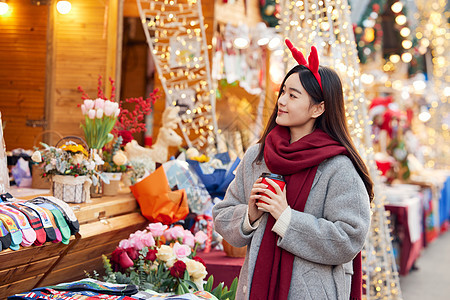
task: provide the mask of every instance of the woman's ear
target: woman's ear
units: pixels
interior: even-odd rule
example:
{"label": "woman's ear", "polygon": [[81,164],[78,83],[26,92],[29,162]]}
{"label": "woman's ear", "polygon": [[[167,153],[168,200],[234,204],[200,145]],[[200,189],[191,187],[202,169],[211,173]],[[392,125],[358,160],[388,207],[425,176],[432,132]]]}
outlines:
{"label": "woman's ear", "polygon": [[323,101],[318,104],[313,105],[312,110],[313,108],[312,114],[313,112],[312,116],[313,118],[317,118],[322,115],[325,110],[324,101]]}

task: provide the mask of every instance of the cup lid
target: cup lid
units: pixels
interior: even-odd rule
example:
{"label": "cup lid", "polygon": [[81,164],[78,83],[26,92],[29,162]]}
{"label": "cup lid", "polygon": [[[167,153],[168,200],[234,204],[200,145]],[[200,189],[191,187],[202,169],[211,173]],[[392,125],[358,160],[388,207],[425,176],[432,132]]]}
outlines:
{"label": "cup lid", "polygon": [[281,175],[273,173],[262,173],[260,177],[268,178],[276,180],[284,181],[284,177]]}

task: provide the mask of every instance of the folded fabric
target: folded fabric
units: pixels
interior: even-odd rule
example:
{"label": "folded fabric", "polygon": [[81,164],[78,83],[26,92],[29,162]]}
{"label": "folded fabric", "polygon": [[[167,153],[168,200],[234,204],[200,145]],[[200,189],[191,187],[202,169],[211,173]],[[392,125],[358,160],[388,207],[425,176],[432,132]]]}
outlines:
{"label": "folded fabric", "polygon": [[0,221],[3,223],[4,227],[8,230],[11,235],[11,243],[9,247],[9,248],[13,250],[17,250],[20,248],[19,246],[22,241],[22,234],[13,220],[13,219],[6,215],[0,213]]}
{"label": "folded fabric", "polygon": [[39,216],[35,211],[28,207],[17,204],[19,203],[11,202],[7,202],[7,205],[16,209],[20,211],[27,217],[31,227],[32,227],[36,234],[36,239],[34,243],[34,245],[38,246],[44,244],[46,241],[46,234],[42,223],[39,217]]}
{"label": "folded fabric", "polygon": [[18,227],[22,233],[22,240],[21,245],[25,247],[31,246],[35,241],[36,239],[36,233],[31,227],[25,215],[19,211],[4,204],[0,204],[0,212],[9,216],[13,219]]}
{"label": "folded fabric", "polygon": [[48,288],[44,288],[41,290],[35,290],[28,292],[16,294],[7,298],[9,300],[39,300],[44,299],[53,300],[57,299],[68,300],[124,300],[135,300],[128,296],[121,296],[102,294],[97,292],[89,291],[62,291]]}
{"label": "folded fabric", "polygon": [[32,291],[39,291],[51,289],[57,290],[72,291],[91,291],[103,294],[113,295],[128,296],[135,294],[138,292],[137,286],[132,284],[116,284],[104,282],[96,280],[90,278],[86,278],[78,281],[63,283],[57,285],[37,288]]}
{"label": "folded fabric", "polygon": [[62,238],[61,242],[64,244],[69,244],[70,236],[71,236],[71,232],[66,221],[65,220],[63,215],[60,210],[56,208],[53,204],[47,203],[41,203],[37,205],[48,210],[49,210],[53,216],[57,227],[59,230],[61,234]]}
{"label": "folded fabric", "polygon": [[0,221],[0,243],[3,251],[3,249],[5,249],[9,248],[11,244],[11,235],[10,233],[4,225],[2,221]]}
{"label": "folded fabric", "polygon": [[47,215],[46,211],[38,206],[28,202],[20,202],[20,206],[21,205],[28,207],[32,209],[38,214],[41,221],[44,227],[44,231],[46,232],[47,242],[52,242],[57,239],[56,238],[56,233],[49,216]]}
{"label": "folded fabric", "polygon": [[79,223],[71,207],[65,202],[55,197],[51,196],[47,196],[43,197],[37,197],[31,200],[34,203],[39,203],[36,201],[40,201],[49,202],[54,205],[62,212],[71,231],[72,236],[73,235],[78,232],[79,232]]}

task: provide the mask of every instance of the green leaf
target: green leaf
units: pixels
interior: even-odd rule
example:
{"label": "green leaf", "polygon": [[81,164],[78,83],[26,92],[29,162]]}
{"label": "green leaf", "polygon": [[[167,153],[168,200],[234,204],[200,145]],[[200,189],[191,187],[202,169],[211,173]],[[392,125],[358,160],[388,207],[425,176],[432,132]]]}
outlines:
{"label": "green leaf", "polygon": [[238,283],[238,277],[235,277],[235,278],[232,283],[230,287],[229,293],[233,293],[233,297],[231,298],[230,299],[230,300],[234,300],[235,299]]}
{"label": "green leaf", "polygon": [[193,281],[189,280],[184,280],[184,284],[185,283],[191,288],[195,291],[198,291],[198,287],[197,286]]}
{"label": "green leaf", "polygon": [[183,290],[181,286],[182,285],[178,285],[177,289],[176,290],[176,294],[179,295],[183,294]]}
{"label": "green leaf", "polygon": [[185,280],[189,280],[190,278],[189,274],[187,270],[185,270],[183,278]]}
{"label": "green leaf", "polygon": [[204,290],[208,292],[211,292],[212,290],[214,278],[213,275],[209,275],[211,276],[208,278],[207,282],[204,286]]}
{"label": "green leaf", "polygon": [[234,300],[235,298],[236,292],[231,290],[227,292],[222,294],[221,297],[222,300]]}
{"label": "green leaf", "polygon": [[188,287],[184,282],[180,282],[180,285],[178,286],[181,286],[183,290],[184,293],[188,293],[190,292]]}
{"label": "green leaf", "polygon": [[212,294],[218,298],[219,299],[221,299],[221,295],[224,284],[224,282],[220,282],[222,283],[219,283],[217,287],[212,291]]}

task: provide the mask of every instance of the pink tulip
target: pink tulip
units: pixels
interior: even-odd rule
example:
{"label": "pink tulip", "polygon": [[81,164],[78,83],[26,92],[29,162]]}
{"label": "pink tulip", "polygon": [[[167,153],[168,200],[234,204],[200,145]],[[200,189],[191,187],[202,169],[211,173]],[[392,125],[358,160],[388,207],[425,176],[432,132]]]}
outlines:
{"label": "pink tulip", "polygon": [[87,114],[86,106],[83,104],[81,106],[82,114],[85,115]]}
{"label": "pink tulip", "polygon": [[154,237],[159,237],[163,235],[164,231],[165,230],[166,230],[168,226],[163,224],[159,222],[157,223],[153,223],[149,224],[147,228],[149,229],[153,236]]}
{"label": "pink tulip", "polygon": [[96,112],[96,118],[101,119],[103,116],[103,110],[102,108],[98,108]]}
{"label": "pink tulip", "polygon": [[120,266],[124,269],[126,269],[134,265],[133,261],[130,258],[127,253],[128,252],[122,252],[120,256],[120,260],[119,261]]}
{"label": "pink tulip", "polygon": [[180,260],[186,257],[191,254],[191,249],[190,247],[186,245],[182,245],[177,242],[176,242],[173,247],[173,250],[176,257]]}
{"label": "pink tulip", "polygon": [[114,113],[114,117],[117,118],[118,117],[120,113],[120,109],[118,107]]}
{"label": "pink tulip", "polygon": [[106,116],[110,116],[114,113],[116,109],[114,104],[115,103],[108,100],[106,102],[105,100],[104,111],[104,112]]}
{"label": "pink tulip", "polygon": [[88,111],[88,115],[89,119],[95,119],[96,113],[97,112],[93,109],[91,109]]}
{"label": "pink tulip", "polygon": [[94,108],[94,101],[90,99],[86,99],[85,101],[84,99],[84,104],[86,108],[87,111]]}
{"label": "pink tulip", "polygon": [[96,109],[100,109],[98,108],[104,109],[105,104],[105,100],[100,98],[97,98],[94,102],[94,108]]}
{"label": "pink tulip", "polygon": [[208,238],[208,236],[202,231],[198,231],[195,235],[195,241],[196,243],[203,244]]}
{"label": "pink tulip", "polygon": [[194,235],[189,230],[185,230],[184,233],[183,243],[187,245],[192,248],[195,246],[195,242]]}

